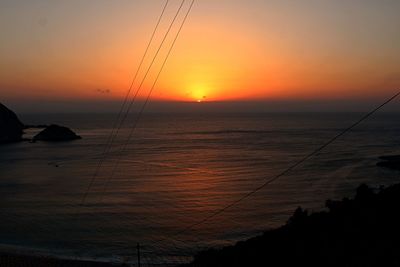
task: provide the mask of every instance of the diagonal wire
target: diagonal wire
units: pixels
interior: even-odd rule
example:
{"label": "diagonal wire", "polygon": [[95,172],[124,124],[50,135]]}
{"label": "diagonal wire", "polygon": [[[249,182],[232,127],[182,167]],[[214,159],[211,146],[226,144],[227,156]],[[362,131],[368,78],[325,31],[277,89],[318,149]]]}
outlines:
{"label": "diagonal wire", "polygon": [[[342,136],[344,135],[370,117],[374,114],[379,110],[391,102],[400,95],[400,92],[397,92],[396,94],[388,99],[383,103],[375,108],[371,111],[363,116],[357,121],[350,126],[341,131],[335,136],[325,143],[304,157],[299,160],[277,175],[272,178],[267,180],[262,184],[256,188],[234,201],[220,209],[217,210],[208,216],[201,220],[188,226],[181,230],[176,232],[173,236],[180,235],[200,225],[209,221],[215,217],[223,213],[227,210],[235,206],[246,199],[250,197],[268,185],[272,183],[287,174],[300,165],[323,150],[324,149],[333,143]],[[163,238],[156,242],[157,243],[163,242],[169,238]]]}
{"label": "diagonal wire", "polygon": [[[194,4],[195,0],[192,1],[187,11],[178,31],[170,47],[161,67],[151,88],[147,96],[145,101],[140,110],[132,127],[128,137],[121,150],[120,150],[116,160],[116,163],[112,171],[111,175],[107,178],[104,184],[102,194],[103,198],[110,180],[112,180],[119,166],[122,157],[122,153],[126,150],[128,144],[132,138],[134,132],[137,127],[139,121],[143,112],[149,101],[152,93],[166,64],[181,32],[191,10]],[[186,0],[183,0],[181,5],[167,33],[168,34],[183,4]],[[143,80],[141,86],[143,82],[147,75],[147,73]],[[158,50],[156,56],[159,52]],[[150,67],[153,65],[151,63]],[[163,41],[165,41],[165,37],[164,39]]]}
{"label": "diagonal wire", "polygon": [[164,35],[162,40],[146,72],[144,76],[141,81],[141,82],[134,95],[128,106],[128,107],[123,117],[119,126],[119,128],[121,128],[123,123],[124,123],[127,118],[134,103],[148,75],[158,56],[175,22],[182,8],[185,1],[186,0],[182,0],[181,4],[176,12],[174,17],[169,26],[165,34]]}
{"label": "diagonal wire", "polygon": [[126,95],[119,111],[117,118],[114,122],[112,130],[108,138],[99,162],[95,170],[95,172],[83,196],[81,202],[82,206],[85,202],[89,192],[95,181],[106,158],[109,153],[113,143],[120,130],[120,127],[117,128],[118,123],[124,110],[127,103],[132,90],[134,84],[141,69],[150,47],[154,39],[156,33],[158,29],[167,7],[169,3],[169,0],[166,0],[165,4],[160,15],[153,31],[151,37],[148,42],[147,46],[139,64]]}

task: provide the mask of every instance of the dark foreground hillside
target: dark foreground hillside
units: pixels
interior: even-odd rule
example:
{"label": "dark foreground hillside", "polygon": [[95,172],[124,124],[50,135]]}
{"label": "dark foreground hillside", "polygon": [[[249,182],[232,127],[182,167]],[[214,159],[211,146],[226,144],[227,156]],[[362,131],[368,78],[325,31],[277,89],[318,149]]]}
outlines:
{"label": "dark foreground hillside", "polygon": [[219,250],[208,250],[197,255],[192,263],[184,267],[194,267],[207,266],[211,267],[260,266],[338,266],[342,267],[363,266],[400,266],[400,183],[389,187],[374,191],[365,185],[359,187],[354,199],[344,199],[340,201],[326,201],[327,211],[309,214],[300,208],[297,209],[286,225],[274,230],[267,231],[261,236],[253,238]]}

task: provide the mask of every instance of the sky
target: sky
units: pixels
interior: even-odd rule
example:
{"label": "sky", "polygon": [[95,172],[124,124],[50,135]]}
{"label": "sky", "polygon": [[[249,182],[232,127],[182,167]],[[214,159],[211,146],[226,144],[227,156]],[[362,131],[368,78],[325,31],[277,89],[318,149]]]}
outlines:
{"label": "sky", "polygon": [[[261,106],[270,103],[279,103],[300,108],[308,103],[314,103],[319,107],[325,103],[346,103],[350,106],[358,105],[367,107],[371,103],[387,98],[400,88],[400,15],[400,0],[305,0],[301,1],[279,0],[196,0],[193,8],[151,96],[152,101],[173,103],[220,102],[254,103]],[[94,1],[72,0],[0,0],[0,101],[20,109],[31,109],[56,108],[58,103],[63,103],[62,107],[68,109],[69,104],[75,109],[84,108],[88,111],[98,103],[115,103],[110,105],[104,104],[104,108],[116,106],[125,96],[164,4],[165,0],[121,0],[117,1],[101,0]],[[143,80],[139,93],[139,100],[147,96],[191,0],[186,0],[179,16],[147,76],[142,79],[179,5],[182,0],[170,0],[155,38],[132,90],[136,91]]]}

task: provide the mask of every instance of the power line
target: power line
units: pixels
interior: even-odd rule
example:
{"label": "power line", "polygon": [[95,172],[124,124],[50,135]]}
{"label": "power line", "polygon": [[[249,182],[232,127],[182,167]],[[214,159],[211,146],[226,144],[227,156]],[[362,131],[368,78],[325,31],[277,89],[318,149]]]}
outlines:
{"label": "power line", "polygon": [[[125,108],[127,102],[131,93],[133,85],[134,84],[141,69],[150,47],[154,39],[156,33],[166,9],[169,3],[169,0],[166,0],[165,4],[155,26],[150,39],[149,40],[144,53],[139,64],[126,95],[119,111],[117,118],[114,122],[112,130],[108,138],[99,162],[97,166],[94,174],[89,184],[87,189],[84,194],[81,201],[81,206],[85,203],[87,196],[97,177],[107,155],[109,153],[116,136],[117,136],[121,127],[117,127],[118,123]],[[117,131],[115,133],[116,127]]]}
{"label": "power line", "polygon": [[[154,63],[156,58],[160,51],[180,12],[186,0],[183,0],[172,21],[157,51],[153,58],[152,62],[148,68],[146,73],[140,84],[139,88],[137,90],[133,99],[128,107],[128,109],[125,114],[121,122],[120,127],[126,118],[134,101],[144,82],[150,70]],[[188,10],[187,11],[178,31],[166,56],[154,82],[148,95],[145,103],[142,107],[139,114],[139,118],[143,112],[147,103],[149,102],[150,96],[161,74],[162,70],[163,70],[176,42],[181,31],[185,23],[195,1],[193,0]],[[109,176],[104,185],[103,190],[101,196],[104,196],[105,191],[107,187],[108,182],[111,180],[114,175],[119,163],[120,157],[119,157],[116,165],[111,176]],[[138,118],[133,128],[132,129],[127,142],[130,140],[138,122]],[[127,144],[126,142],[123,149],[125,149]]]}
{"label": "power line", "polygon": [[[400,91],[383,103],[362,117],[357,121],[350,126],[346,128],[340,132],[335,136],[325,143],[304,157],[299,160],[277,175],[272,178],[267,180],[262,184],[256,188],[234,201],[222,208],[214,212],[208,216],[201,220],[188,226],[181,230],[175,233],[173,236],[181,235],[187,231],[192,229],[202,224],[223,213],[227,210],[233,207],[256,193],[268,185],[272,183],[288,173],[306,161],[320,152],[328,146],[360,124],[379,110],[391,102],[400,95]],[[157,243],[167,240],[169,238],[163,238],[165,239],[160,239]]]}
{"label": "power line", "polygon": [[[141,81],[141,82],[128,106],[128,107],[119,125],[118,130],[119,131],[127,118],[134,103],[152,67],[158,55],[174,24],[180,12],[185,1],[186,0],[182,0],[181,4],[176,12],[174,17],[169,26],[152,60],[144,76]],[[113,177],[117,168],[119,159],[120,159],[120,154],[117,159],[117,162],[112,170],[111,174],[104,184],[105,185],[107,184],[110,179],[110,176]],[[126,145],[122,146],[125,147]]]}
{"label": "power line", "polygon": [[119,127],[119,131],[120,129],[127,118],[134,103],[146,79],[151,69],[154,64],[156,59],[164,44],[180,12],[185,1],[186,0],[182,0],[181,4],[176,12],[174,17],[169,26],[165,34],[164,35],[162,40],[154,56],[153,57],[151,62],[145,73],[144,77],[142,78],[141,82],[134,95],[128,106],[128,107],[120,123]]}
{"label": "power line", "polygon": [[[179,36],[194,4],[195,0],[192,1],[187,11],[178,31],[176,34],[174,39],[169,49],[160,69],[150,89],[145,101],[140,110],[132,127],[128,137],[121,150],[117,158],[116,163],[113,169],[111,174],[108,178],[104,184],[103,189],[102,195],[104,196],[107,187],[109,182],[113,178],[121,160],[122,154],[126,149],[128,144],[132,138],[134,132],[143,113],[145,108],[150,100],[151,95],[168,60],[174,47]],[[184,0],[173,21],[174,22],[185,0]],[[170,30],[172,26],[172,23],[171,25]],[[147,75],[147,72],[146,74],[145,79]],[[168,34],[169,30],[167,33]],[[156,55],[157,56],[158,52]],[[144,79],[142,82],[143,83]]]}

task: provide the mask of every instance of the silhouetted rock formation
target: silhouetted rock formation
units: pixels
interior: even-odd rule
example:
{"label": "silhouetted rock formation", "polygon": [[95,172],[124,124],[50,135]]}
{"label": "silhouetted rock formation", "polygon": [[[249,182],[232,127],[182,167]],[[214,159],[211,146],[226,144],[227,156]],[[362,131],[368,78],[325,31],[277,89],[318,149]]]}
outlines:
{"label": "silhouetted rock formation", "polygon": [[199,253],[192,263],[184,266],[191,267],[204,267],[273,266],[335,266],[339,267],[346,266],[350,267],[357,266],[400,266],[400,184],[376,191],[365,185],[360,186],[354,199],[344,199],[340,201],[327,201],[326,206],[329,210],[310,214],[305,210],[298,208],[287,224],[275,230],[266,231],[263,235],[218,250],[212,249]]}
{"label": "silhouetted rock formation", "polygon": [[0,143],[17,142],[22,140],[23,130],[29,128],[46,128],[35,136],[32,141],[42,140],[40,141],[68,141],[72,140],[81,139],[81,137],[77,135],[71,130],[65,127],[54,125],[46,126],[48,125],[25,125],[20,121],[15,113],[0,103]]}
{"label": "silhouetted rock formation", "polygon": [[377,166],[383,167],[396,170],[400,170],[400,155],[395,155],[393,156],[383,156],[379,158],[383,161],[381,161],[377,163]]}
{"label": "silhouetted rock formation", "polygon": [[14,142],[21,141],[22,139],[23,131],[24,127],[23,123],[19,120],[15,113],[0,103],[0,143]]}
{"label": "silhouetted rock formation", "polygon": [[73,131],[66,127],[55,125],[50,125],[42,131],[35,136],[34,135],[33,141],[38,141],[36,140],[54,142],[65,141],[69,141],[79,139],[81,139],[81,137],[75,134]]}

